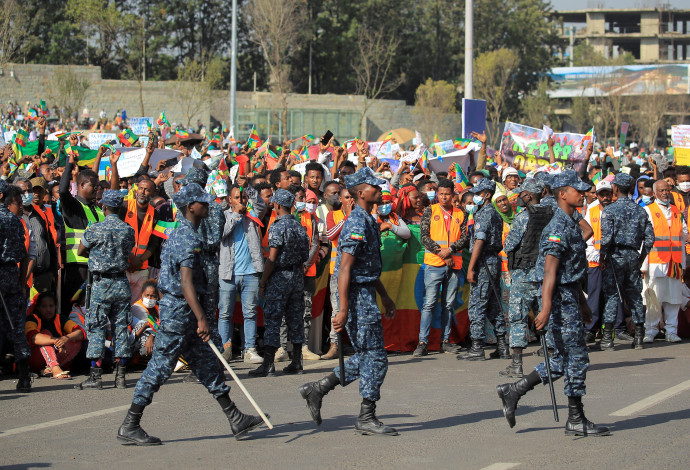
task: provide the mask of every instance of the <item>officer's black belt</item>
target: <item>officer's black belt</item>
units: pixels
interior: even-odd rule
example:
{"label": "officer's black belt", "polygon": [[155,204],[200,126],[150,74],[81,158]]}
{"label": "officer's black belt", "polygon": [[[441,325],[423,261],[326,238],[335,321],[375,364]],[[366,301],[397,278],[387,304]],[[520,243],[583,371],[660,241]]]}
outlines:
{"label": "officer's black belt", "polygon": [[125,272],[107,272],[103,273],[93,273],[94,278],[116,279],[119,278],[124,277],[126,276]]}

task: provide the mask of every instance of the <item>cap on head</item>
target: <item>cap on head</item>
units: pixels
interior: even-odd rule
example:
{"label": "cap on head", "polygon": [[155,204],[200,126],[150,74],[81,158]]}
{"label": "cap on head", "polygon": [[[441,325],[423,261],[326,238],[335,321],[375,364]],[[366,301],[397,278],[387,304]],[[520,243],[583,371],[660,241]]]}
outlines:
{"label": "cap on head", "polygon": [[205,191],[198,183],[190,183],[181,187],[180,190],[172,196],[173,201],[177,207],[185,207],[195,202],[205,203],[209,204],[213,200],[212,196]]}
{"label": "cap on head", "polygon": [[541,194],[544,188],[544,184],[540,182],[533,178],[528,178],[514,191],[519,194],[523,192],[527,192],[535,194]]}
{"label": "cap on head", "polygon": [[48,188],[46,181],[43,177],[35,177],[30,180],[32,187],[40,187],[45,190],[49,189]]}
{"label": "cap on head", "polygon": [[481,178],[472,188],[468,188],[470,192],[476,194],[481,192],[485,190],[488,190],[495,193],[496,187],[496,183],[488,178]]}
{"label": "cap on head", "polygon": [[381,186],[387,181],[383,179],[376,177],[372,169],[368,167],[364,167],[366,168],[362,168],[351,175],[347,175],[344,177],[346,188],[349,189],[364,183],[374,186]]}
{"label": "cap on head", "polygon": [[291,208],[294,203],[295,197],[291,192],[285,189],[277,189],[271,198],[270,203],[276,203],[286,208]]}
{"label": "cap on head", "polygon": [[106,206],[116,209],[122,206],[124,199],[124,195],[118,190],[107,189],[103,192],[102,203]]}
{"label": "cap on head", "polygon": [[504,183],[508,176],[519,176],[518,170],[512,167],[507,167],[509,168],[504,169],[502,175],[502,180]]}
{"label": "cap on head", "polygon": [[538,172],[534,177],[536,181],[542,184],[546,187],[550,188],[552,187],[553,175],[550,174],[546,172]]}
{"label": "cap on head", "polygon": [[564,187],[569,186],[579,191],[586,191],[591,188],[591,185],[587,184],[580,180],[577,174],[574,170],[566,170],[554,176],[551,186],[553,190]]}
{"label": "cap on head", "polygon": [[619,172],[621,173],[616,174],[614,178],[613,184],[614,184],[622,189],[629,190],[632,186],[634,181],[633,177],[625,173]]}
{"label": "cap on head", "polygon": [[612,191],[612,186],[611,182],[604,180],[600,180],[596,185],[596,192],[598,193],[605,190]]}
{"label": "cap on head", "polygon": [[207,175],[206,171],[200,168],[193,167],[189,169],[185,177],[179,180],[179,184],[186,185],[191,183],[195,183],[201,185],[205,185],[207,181]]}

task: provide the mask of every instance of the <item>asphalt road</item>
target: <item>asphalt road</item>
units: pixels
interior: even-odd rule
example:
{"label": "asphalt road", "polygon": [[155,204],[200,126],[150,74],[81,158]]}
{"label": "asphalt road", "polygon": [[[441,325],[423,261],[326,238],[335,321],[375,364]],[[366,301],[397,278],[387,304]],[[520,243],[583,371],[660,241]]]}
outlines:
{"label": "asphalt road", "polygon": [[[183,374],[174,374],[154,398],[154,403],[146,409],[142,423],[146,431],[161,438],[165,445],[145,448],[119,445],[114,436],[125,415],[133,390],[76,391],[72,387],[79,377],[69,383],[37,378],[31,395],[17,395],[13,379],[0,382],[0,467],[5,468],[298,468],[391,468],[524,469],[690,468],[690,344],[672,345],[659,341],[640,352],[619,344],[615,352],[593,352],[587,382],[588,393],[583,401],[588,419],[612,427],[612,436],[597,438],[564,437],[563,427],[567,418],[567,401],[562,392],[562,381],[556,383],[561,423],[554,423],[547,387],[538,387],[521,400],[515,429],[510,429],[501,411],[494,387],[501,381],[497,374],[509,361],[491,360],[482,363],[457,361],[454,355],[435,354],[416,360],[409,355],[390,356],[390,365],[378,409],[379,419],[401,431],[398,437],[358,436],[352,429],[360,404],[357,383],[335,389],[324,399],[323,425],[316,429],[296,388],[304,382],[318,379],[335,366],[336,361],[307,361],[305,375],[247,379],[248,364],[232,363],[261,407],[272,416],[273,430],[261,428],[239,443],[230,436],[228,422],[215,401],[201,385],[182,383]],[[244,412],[252,409],[237,386],[232,386],[231,396]],[[530,367],[540,362],[536,356],[525,357],[525,366]],[[139,374],[131,373],[128,380],[132,387]],[[112,387],[112,375],[106,377],[106,386]]]}

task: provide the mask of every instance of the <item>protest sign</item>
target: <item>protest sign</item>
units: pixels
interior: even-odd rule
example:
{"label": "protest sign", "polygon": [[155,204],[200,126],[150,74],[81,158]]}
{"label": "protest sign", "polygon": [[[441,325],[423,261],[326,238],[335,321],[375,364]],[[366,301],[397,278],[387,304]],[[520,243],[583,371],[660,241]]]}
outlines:
{"label": "protest sign", "polygon": [[445,140],[447,141],[438,142],[433,144],[436,155],[444,155],[450,152],[454,151],[455,147],[454,146],[454,140]]}
{"label": "protest sign", "polygon": [[110,133],[92,133],[88,135],[89,148],[93,150],[98,150],[101,145],[112,140],[117,141],[117,135]]}
{"label": "protest sign", "polygon": [[470,147],[452,152],[444,155],[440,158],[430,155],[428,157],[428,164],[431,170],[437,173],[440,172],[447,172],[450,166],[458,163],[466,173],[469,171],[470,161],[469,153],[474,149]]}
{"label": "protest sign", "polygon": [[690,148],[684,147],[674,147],[674,154],[676,162],[676,165],[690,165]]}
{"label": "protest sign", "polygon": [[147,122],[153,126],[155,120],[151,117],[133,117],[128,119],[128,124],[132,131],[137,135],[141,136],[148,135],[148,127]]}
{"label": "protest sign", "polygon": [[481,134],[485,131],[486,121],[486,101],[484,100],[467,99],[463,98],[462,103],[462,138],[470,138],[472,131]]}
{"label": "protest sign", "polygon": [[137,149],[122,153],[117,163],[118,176],[125,177],[133,176],[138,170],[145,157],[146,152],[146,148],[135,148]]}
{"label": "protest sign", "polygon": [[[546,166],[550,164],[548,145],[543,139],[543,130],[506,121],[499,151],[504,162],[525,173],[536,170],[541,167]],[[551,137],[554,141],[554,154],[557,162],[562,170],[565,165],[572,165],[577,171],[585,159],[587,149],[580,147],[584,134],[556,133]]]}
{"label": "protest sign", "polygon": [[16,132],[12,131],[6,131],[8,132],[4,132],[4,138],[5,142],[13,142]]}
{"label": "protest sign", "polygon": [[690,125],[673,125],[671,131],[671,139],[674,147],[690,148]]}

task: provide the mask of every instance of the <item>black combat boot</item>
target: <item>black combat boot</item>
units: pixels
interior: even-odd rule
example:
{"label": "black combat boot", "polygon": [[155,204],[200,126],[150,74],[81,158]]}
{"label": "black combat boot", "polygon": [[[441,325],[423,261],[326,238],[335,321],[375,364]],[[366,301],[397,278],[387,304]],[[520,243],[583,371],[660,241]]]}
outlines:
{"label": "black combat boot", "polygon": [[75,388],[80,390],[87,389],[95,389],[102,390],[102,369],[98,367],[91,367],[89,377],[83,382],[74,386]]}
{"label": "black combat boot", "polygon": [[120,441],[126,444],[134,444],[140,446],[147,446],[160,445],[161,441],[159,438],[148,435],[140,426],[140,422],[143,412],[144,406],[140,405],[132,404],[123,422],[118,431],[117,438]]}
{"label": "black combat boot", "polygon": [[260,377],[276,377],[275,370],[274,362],[275,354],[277,348],[269,346],[264,346],[264,352],[263,363],[257,369],[251,370],[247,373],[251,376]]}
{"label": "black combat boot", "polygon": [[115,374],[114,383],[116,388],[124,389],[126,388],[125,375],[126,368],[125,364],[122,364],[118,361],[115,368]]}
{"label": "black combat boot", "polygon": [[28,360],[29,359],[24,359],[17,362],[18,378],[16,390],[22,393],[30,393],[31,391],[32,382]]}
{"label": "black combat boot", "polygon": [[636,324],[634,334],[634,341],[633,339],[632,347],[639,350],[644,349],[643,340],[645,332],[644,328],[644,324]]}
{"label": "black combat boot", "polygon": [[581,397],[568,397],[568,407],[569,413],[568,420],[565,427],[565,435],[572,436],[605,436],[610,435],[609,427],[599,426],[587,420],[584,413]]}
{"label": "black combat boot", "polygon": [[504,377],[519,378],[523,378],[523,367],[522,352],[522,348],[514,348],[513,351],[511,364],[507,366],[505,370],[499,372],[499,375]]}
{"label": "black combat boot", "polygon": [[502,401],[504,414],[511,428],[515,427],[515,413],[518,402],[522,396],[534,388],[534,386],[542,382],[538,372],[534,371],[515,383],[498,385],[496,389],[499,397]]}
{"label": "black combat boot", "polygon": [[314,422],[315,422],[318,427],[322,422],[320,411],[323,397],[336,387],[340,383],[338,378],[334,373],[332,373],[318,381],[307,383],[298,388],[302,397],[306,400],[309,411]]}
{"label": "black combat boot", "polygon": [[292,343],[293,347],[292,360],[290,364],[283,369],[283,373],[291,375],[300,375],[303,373],[302,356],[302,343]]}
{"label": "black combat boot", "polygon": [[[260,426],[263,422],[262,417],[243,414],[230,399],[228,393],[217,398],[217,400],[226,416],[230,424],[232,432],[236,440],[238,440],[250,431]],[[266,416],[270,418],[267,414]]]}
{"label": "black combat boot", "polygon": [[505,334],[501,335],[497,335],[497,347],[494,352],[490,353],[490,358],[494,359],[498,358],[505,359],[511,359],[510,349],[509,348],[509,344]]}
{"label": "black combat boot", "polygon": [[355,424],[355,429],[357,433],[364,435],[368,435],[372,434],[377,435],[385,435],[396,436],[400,434],[393,428],[385,425],[377,419],[375,414],[376,402],[367,399],[363,399],[360,412]]}
{"label": "black combat boot", "polygon": [[613,324],[611,323],[605,323],[604,326],[601,340],[600,347],[602,351],[614,351]]}
{"label": "black combat boot", "polygon": [[482,345],[482,341],[472,338],[471,341],[471,346],[465,354],[460,354],[455,357],[459,360],[463,360],[476,361],[480,360],[482,361],[486,359],[485,352]]}

